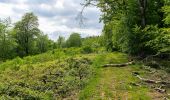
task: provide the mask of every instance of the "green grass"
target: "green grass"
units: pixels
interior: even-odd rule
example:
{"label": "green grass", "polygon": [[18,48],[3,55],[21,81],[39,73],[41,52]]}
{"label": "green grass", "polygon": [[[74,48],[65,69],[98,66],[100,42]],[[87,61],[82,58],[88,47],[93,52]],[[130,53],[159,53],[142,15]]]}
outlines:
{"label": "green grass", "polygon": [[111,67],[105,68],[99,67],[102,65],[106,63],[123,63],[128,61],[127,56],[127,55],[120,53],[119,53],[115,52],[117,53],[112,53],[99,55],[97,56],[95,61],[94,64],[96,67],[95,72],[96,70],[96,75],[91,79],[89,83],[81,92],[79,98],[81,100],[127,100],[125,99],[132,100],[151,100],[151,98],[149,95],[149,88],[143,86],[143,87],[132,86],[130,83],[139,81],[136,77],[132,76],[132,72],[134,71],[138,71],[140,70],[138,65],[134,65],[126,67],[121,68]]}

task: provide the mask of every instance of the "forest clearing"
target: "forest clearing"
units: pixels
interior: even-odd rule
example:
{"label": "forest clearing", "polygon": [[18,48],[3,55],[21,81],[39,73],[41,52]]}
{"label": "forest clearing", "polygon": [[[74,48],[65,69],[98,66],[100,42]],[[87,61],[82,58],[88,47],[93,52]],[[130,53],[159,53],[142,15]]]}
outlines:
{"label": "forest clearing", "polygon": [[170,0],[0,0],[0,29],[0,100],[170,100]]}

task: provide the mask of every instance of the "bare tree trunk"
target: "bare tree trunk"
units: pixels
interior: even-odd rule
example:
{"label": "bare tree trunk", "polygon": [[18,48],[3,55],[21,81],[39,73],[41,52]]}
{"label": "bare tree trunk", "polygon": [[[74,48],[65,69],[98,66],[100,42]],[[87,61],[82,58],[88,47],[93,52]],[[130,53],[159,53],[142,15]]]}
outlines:
{"label": "bare tree trunk", "polygon": [[141,25],[143,29],[146,25],[146,12],[147,0],[138,0],[139,4],[140,11],[141,19]]}

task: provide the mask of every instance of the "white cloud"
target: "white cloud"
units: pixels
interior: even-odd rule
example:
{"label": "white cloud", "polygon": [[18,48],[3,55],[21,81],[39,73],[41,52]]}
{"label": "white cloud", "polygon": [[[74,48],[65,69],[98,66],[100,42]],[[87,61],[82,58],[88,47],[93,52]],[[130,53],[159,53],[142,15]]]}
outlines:
{"label": "white cloud", "polygon": [[54,7],[60,9],[64,9],[64,0],[59,0],[57,1],[56,2],[56,3]]}
{"label": "white cloud", "polygon": [[60,35],[67,37],[73,32],[77,32],[82,34],[82,36],[97,35],[99,35],[101,32],[102,28],[102,24],[97,22],[99,22],[100,11],[96,8],[94,7],[90,7],[86,9],[85,10],[84,14],[88,19],[85,23],[86,28],[85,26],[83,29],[79,27],[78,23],[75,19],[77,15],[81,9],[82,8],[80,4],[83,1],[81,0],[0,0],[0,5],[1,13],[0,11],[1,18],[5,18],[10,16],[13,22],[15,22],[21,19],[22,15],[27,12],[33,12],[38,16],[39,20],[39,27],[42,31],[50,36],[50,38],[55,39]]}
{"label": "white cloud", "polygon": [[1,17],[7,17],[14,14],[14,12],[12,10],[12,6],[13,5],[9,4],[0,3],[0,7],[1,11],[0,13]]}

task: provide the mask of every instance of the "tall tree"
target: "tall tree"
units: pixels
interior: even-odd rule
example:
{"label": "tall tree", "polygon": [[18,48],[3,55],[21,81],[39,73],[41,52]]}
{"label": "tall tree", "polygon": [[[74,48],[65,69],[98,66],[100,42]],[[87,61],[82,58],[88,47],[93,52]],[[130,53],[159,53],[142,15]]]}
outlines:
{"label": "tall tree", "polygon": [[16,32],[15,36],[16,40],[16,42],[17,42],[19,46],[18,45],[17,52],[18,52],[20,56],[25,56],[31,54],[32,54],[33,50],[35,46],[35,39],[40,32],[38,28],[38,20],[37,16],[36,16],[32,13],[27,13],[21,18],[23,19],[15,24],[15,28],[14,28]]}

